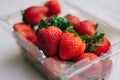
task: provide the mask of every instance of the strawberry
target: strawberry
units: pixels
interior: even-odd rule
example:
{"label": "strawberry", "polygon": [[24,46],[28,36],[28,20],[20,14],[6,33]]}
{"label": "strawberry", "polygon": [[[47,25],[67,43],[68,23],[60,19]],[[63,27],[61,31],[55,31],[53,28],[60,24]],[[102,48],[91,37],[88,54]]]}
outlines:
{"label": "strawberry", "polygon": [[47,15],[47,16],[51,16],[55,15],[56,16],[61,12],[61,8],[60,3],[56,0],[48,0],[50,1],[46,2],[44,6],[48,8],[49,9]]}
{"label": "strawberry", "polygon": [[37,31],[38,33],[39,43],[40,49],[41,47],[44,52],[46,56],[51,57],[55,55],[57,54],[55,53],[57,53],[59,48],[59,44],[62,34],[62,29],[63,31],[66,30],[69,25],[69,22],[63,18],[59,17],[58,17],[52,16],[54,17],[50,17],[48,21],[46,21],[42,19],[39,24],[39,26]]}
{"label": "strawberry", "polygon": [[15,25],[13,26],[15,31],[17,31],[18,32],[28,40],[35,44],[37,43],[37,36],[36,35],[30,26],[29,26],[24,23],[15,23],[17,24],[13,24]]}
{"label": "strawberry", "polygon": [[[82,74],[87,77],[93,79],[91,78],[97,79],[98,76],[99,78],[99,74],[100,75],[102,70],[102,66],[101,62],[97,62],[95,63],[91,66],[86,69]],[[87,58],[90,62],[97,59],[99,57],[93,53],[84,53],[76,60],[79,61]]]}
{"label": "strawberry", "polygon": [[41,28],[38,33],[39,44],[43,51],[44,51],[45,55],[49,57],[52,56],[56,55],[56,54],[58,51],[59,44],[62,33],[62,31],[58,28],[54,26],[50,26],[47,28]]}
{"label": "strawberry", "polygon": [[81,55],[77,60],[78,61],[82,60],[86,58],[87,58],[91,61],[97,59],[97,55],[96,55],[92,53],[85,53]]}
{"label": "strawberry", "polygon": [[87,52],[92,52],[96,54],[97,56],[101,56],[103,54],[107,54],[107,51],[110,49],[111,45],[109,41],[106,37],[103,36],[106,34],[102,33],[98,34],[98,32],[95,32],[93,36],[92,37],[92,38],[87,37],[86,41],[85,41],[87,45],[86,53]]}
{"label": "strawberry", "polygon": [[109,41],[105,36],[103,39],[99,40],[99,42],[100,46],[96,46],[96,48],[93,52],[97,55],[99,56],[103,54],[107,54],[105,53],[110,49],[111,45]]}
{"label": "strawberry", "polygon": [[70,22],[71,25],[74,25],[80,22],[79,18],[75,16],[71,15],[67,15],[65,18],[69,21],[67,22]]}
{"label": "strawberry", "polygon": [[96,27],[95,26],[93,22],[89,20],[84,20],[86,21],[82,21],[78,23],[74,26],[74,28],[76,31],[77,32],[80,34],[85,35],[89,35],[90,37],[93,36],[93,35],[95,32]]}
{"label": "strawberry", "polygon": [[85,45],[79,36],[78,36],[73,33],[69,32],[64,32],[66,33],[63,33],[61,38],[60,45],[59,55],[62,60],[66,60],[75,59],[83,53],[85,49]]}
{"label": "strawberry", "polygon": [[42,18],[44,18],[48,11],[48,8],[46,7],[37,6],[33,6],[28,8],[24,11],[23,16],[23,18],[24,22],[29,23],[27,24],[37,25]]}

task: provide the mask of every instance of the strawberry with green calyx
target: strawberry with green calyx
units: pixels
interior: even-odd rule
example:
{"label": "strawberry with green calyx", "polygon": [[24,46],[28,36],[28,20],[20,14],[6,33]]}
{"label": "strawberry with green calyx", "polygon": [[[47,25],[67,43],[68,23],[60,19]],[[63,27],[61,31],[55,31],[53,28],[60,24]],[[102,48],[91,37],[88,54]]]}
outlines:
{"label": "strawberry with green calyx", "polygon": [[80,22],[80,19],[78,17],[68,14],[70,15],[65,16],[65,17],[70,23],[70,24],[74,26],[76,24]]}
{"label": "strawberry with green calyx", "polygon": [[89,36],[85,35],[81,36],[81,38],[85,41],[87,48],[86,47],[86,52],[92,52],[99,56],[104,53],[104,54],[109,50],[111,45],[108,39],[103,36],[106,34],[102,33],[98,34],[96,31],[91,39]]}
{"label": "strawberry with green calyx", "polygon": [[39,45],[44,52],[46,56],[51,57],[57,55],[57,53],[59,49],[59,44],[62,34],[62,30],[65,30],[68,26],[69,28],[69,22],[63,18],[59,17],[61,18],[55,17],[51,17],[48,21],[47,23],[45,20],[41,20],[37,31],[38,37]]}
{"label": "strawberry with green calyx", "polygon": [[98,46],[101,46],[100,42],[99,44],[99,40],[100,40],[104,37],[104,33],[99,34],[96,32],[88,43],[88,46],[87,51],[91,51],[89,52],[96,50],[97,45]]}
{"label": "strawberry with green calyx", "polygon": [[77,32],[81,35],[87,35],[91,37],[94,35],[96,28],[96,27],[93,22],[89,20],[84,20],[86,21],[82,21],[74,25],[74,28],[76,31]]}
{"label": "strawberry with green calyx", "polygon": [[100,46],[96,46],[96,49],[93,51],[96,55],[101,56],[103,54],[107,54],[107,53],[110,49],[111,45],[109,40],[105,37],[102,38],[104,39],[99,40],[99,42]]}
{"label": "strawberry with green calyx", "polygon": [[48,8],[47,7],[37,6],[34,6],[30,7],[24,10],[23,14],[22,12],[23,16],[23,21],[26,23],[32,25],[30,26],[38,25],[39,21],[46,16],[47,12],[48,12]]}
{"label": "strawberry with green calyx", "polygon": [[68,31],[64,32],[62,35],[60,43],[59,55],[62,60],[72,60],[73,58],[73,60],[80,56],[85,50],[86,47],[85,44],[79,36],[75,33],[74,34],[75,31],[71,29],[68,29]]}
{"label": "strawberry with green calyx", "polygon": [[[53,56],[58,52],[54,51],[54,53],[49,53],[54,50],[57,50],[50,46],[50,45],[54,44],[55,40],[54,42],[55,39],[58,40],[58,42],[57,40],[58,44],[55,45],[59,46],[59,41],[60,39],[60,42],[59,55],[62,60],[67,60],[74,59],[81,55],[84,52],[85,48],[85,44],[82,40],[77,33],[77,31],[75,34],[75,30],[71,28],[69,22],[65,19],[60,17],[54,17],[56,16],[51,17],[48,21],[47,23],[45,20],[41,20],[39,26],[39,28],[37,28],[41,30],[38,30],[38,36],[40,44],[41,43],[40,45],[43,50],[47,56]],[[50,27],[48,26],[57,26],[53,28],[58,28],[62,30],[63,32],[60,38],[60,35],[59,37],[57,36],[56,38],[57,33],[55,33],[59,31],[53,31],[54,33],[54,37],[50,37],[51,35],[53,36],[52,34],[48,34],[48,33],[52,33],[51,31],[53,30],[49,30],[49,32],[48,31],[48,30]],[[49,28],[42,28],[44,27],[48,27]],[[58,51],[58,46],[57,49]],[[51,49],[52,48],[54,49]]]}

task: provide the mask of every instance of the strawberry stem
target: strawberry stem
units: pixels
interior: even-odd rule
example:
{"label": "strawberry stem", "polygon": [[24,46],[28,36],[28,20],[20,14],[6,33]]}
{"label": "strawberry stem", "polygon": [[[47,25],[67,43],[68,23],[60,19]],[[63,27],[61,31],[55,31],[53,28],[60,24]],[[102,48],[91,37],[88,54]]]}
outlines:
{"label": "strawberry stem", "polygon": [[96,31],[99,25],[97,22],[95,25],[95,29]]}
{"label": "strawberry stem", "polygon": [[74,33],[77,37],[78,36],[80,35],[74,30],[72,26],[70,28],[69,26],[66,30],[66,31]]}
{"label": "strawberry stem", "polygon": [[65,17],[65,18],[69,16],[71,16],[71,14],[67,14]]}
{"label": "strawberry stem", "polygon": [[98,34],[96,31],[93,36],[93,39],[92,37],[88,43],[87,42],[88,46],[87,51],[90,52],[94,51],[94,49],[95,51],[97,46],[101,46],[102,45],[98,42],[102,39],[103,39],[103,38],[105,34],[103,33]]}

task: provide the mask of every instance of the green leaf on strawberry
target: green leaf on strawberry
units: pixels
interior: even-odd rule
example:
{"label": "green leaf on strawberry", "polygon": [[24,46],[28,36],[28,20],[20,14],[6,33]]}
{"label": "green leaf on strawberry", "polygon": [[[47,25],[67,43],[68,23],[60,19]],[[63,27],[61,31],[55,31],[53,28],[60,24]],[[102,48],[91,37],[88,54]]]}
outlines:
{"label": "green leaf on strawberry", "polygon": [[38,32],[41,28],[46,27],[48,26],[47,22],[45,20],[41,19],[39,25],[38,26],[38,30],[37,28],[36,33],[38,33]]}
{"label": "green leaf on strawberry", "polygon": [[58,17],[54,16],[52,17],[48,20],[49,27],[50,26],[56,26],[62,30],[66,30],[69,26],[70,28],[70,23],[65,19],[61,17]]}
{"label": "green leaf on strawberry", "polygon": [[103,39],[103,38],[105,34],[103,33],[98,34],[98,32],[95,32],[93,36],[93,38],[91,38],[90,42],[87,43],[88,45],[87,51],[91,51],[89,52],[95,51],[97,46],[101,46],[101,43],[100,45],[99,40]]}
{"label": "green leaf on strawberry", "polygon": [[95,29],[96,31],[99,25],[97,22],[95,25]]}
{"label": "green leaf on strawberry", "polygon": [[99,33],[95,32],[93,36],[93,41],[91,42],[95,43],[99,41],[99,40],[103,38],[104,34],[104,33],[97,34]]}
{"label": "green leaf on strawberry", "polygon": [[39,30],[40,29],[44,27],[55,26],[62,30],[63,31],[67,29],[69,26],[70,28],[70,23],[65,19],[61,17],[52,16],[48,21],[47,23],[45,20],[42,19],[42,21],[41,19],[38,27],[38,32]]}
{"label": "green leaf on strawberry", "polygon": [[40,19],[39,29],[44,28],[42,27],[47,27],[48,25],[46,21],[42,19],[41,21]]}
{"label": "green leaf on strawberry", "polygon": [[73,33],[77,36],[79,36],[79,34],[74,30],[72,26],[70,27],[69,27],[65,30],[72,33]]}
{"label": "green leaf on strawberry", "polygon": [[87,35],[82,35],[80,36],[85,43],[88,43],[90,41],[90,37]]}

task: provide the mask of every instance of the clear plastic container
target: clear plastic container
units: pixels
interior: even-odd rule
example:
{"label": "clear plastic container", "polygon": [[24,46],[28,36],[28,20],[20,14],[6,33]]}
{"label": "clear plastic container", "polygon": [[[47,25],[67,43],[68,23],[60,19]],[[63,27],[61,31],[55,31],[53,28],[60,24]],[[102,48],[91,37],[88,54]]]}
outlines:
{"label": "clear plastic container", "polygon": [[[117,62],[119,62],[120,48],[119,50],[120,45],[120,41],[119,32],[112,24],[112,26],[105,22],[100,18],[97,18],[94,13],[94,15],[87,13],[87,11],[80,8],[77,8],[73,6],[69,6],[71,5],[65,2],[67,1],[64,2],[64,0],[60,0],[60,1],[62,8],[62,12],[60,15],[60,16],[64,16],[68,14],[72,14],[77,16],[81,19],[79,20],[91,20],[95,22],[95,23],[99,23],[99,26],[98,31],[106,34],[105,36],[110,40],[112,47],[111,45],[111,50],[107,53],[109,54],[104,55],[93,61],[89,61],[88,59],[85,59],[76,63],[68,62],[62,62],[52,58],[47,58],[42,51],[37,47],[27,40],[22,36],[18,33],[13,31],[13,24],[17,23],[15,22],[20,22],[22,21],[22,17],[20,11],[9,15],[4,16],[1,18],[0,19],[0,23],[7,32],[12,36],[14,36],[17,42],[21,47],[22,51],[24,52],[23,54],[29,63],[30,62],[39,72],[40,70],[41,75],[45,76],[46,80],[104,80],[108,79],[109,75],[113,72],[117,64]],[[43,3],[45,2],[44,0]]]}

